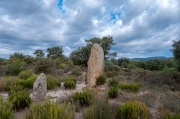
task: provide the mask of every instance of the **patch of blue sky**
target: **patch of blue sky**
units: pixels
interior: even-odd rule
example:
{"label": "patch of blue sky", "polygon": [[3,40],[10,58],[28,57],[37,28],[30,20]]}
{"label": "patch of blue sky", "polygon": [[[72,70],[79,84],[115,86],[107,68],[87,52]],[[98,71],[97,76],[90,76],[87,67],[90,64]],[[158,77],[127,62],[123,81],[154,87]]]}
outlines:
{"label": "patch of blue sky", "polygon": [[58,4],[58,8],[63,12],[61,13],[65,13],[65,10],[63,8],[63,0],[59,0]]}
{"label": "patch of blue sky", "polygon": [[168,57],[173,57],[173,55],[171,51],[169,50],[171,49],[166,49],[165,51],[164,49],[163,56]]}
{"label": "patch of blue sky", "polygon": [[116,19],[116,15],[114,14],[109,15],[111,16],[111,20],[112,20]]}
{"label": "patch of blue sky", "polygon": [[118,18],[119,19],[121,17],[121,13],[120,12],[118,13],[112,13],[110,14],[110,18],[109,22],[113,22],[115,24]]}

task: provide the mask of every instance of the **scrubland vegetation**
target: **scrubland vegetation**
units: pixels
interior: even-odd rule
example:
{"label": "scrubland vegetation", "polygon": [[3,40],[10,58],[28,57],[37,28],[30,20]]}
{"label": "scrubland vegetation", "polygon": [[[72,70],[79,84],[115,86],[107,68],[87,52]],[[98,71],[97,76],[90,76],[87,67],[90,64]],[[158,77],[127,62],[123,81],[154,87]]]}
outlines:
{"label": "scrubland vegetation", "polygon": [[[178,42],[174,42],[173,49],[174,58],[170,58],[162,60],[157,59],[146,61],[137,61],[124,58],[115,59],[116,53],[110,53],[111,46],[115,45],[111,36],[100,38],[93,38],[86,41],[87,45],[79,48],[71,53],[70,58],[65,57],[63,54],[63,49],[60,47],[47,48],[47,55],[45,58],[45,53],[39,49],[34,52],[35,57],[28,56],[21,53],[13,53],[8,60],[0,59],[0,119],[13,119],[15,113],[19,110],[24,110],[24,119],[74,119],[78,113],[82,113],[81,119],[149,119],[153,118],[170,119],[180,119],[180,83],[179,60],[178,56],[175,55]],[[105,65],[104,74],[97,78],[97,86],[91,89],[86,87],[81,91],[76,92],[70,96],[67,96],[63,102],[58,100],[54,102],[47,98],[45,101],[39,103],[31,101],[30,94],[32,91],[33,85],[36,79],[41,72],[45,73],[47,80],[47,86],[48,90],[57,90],[63,87],[65,88],[60,90],[75,90],[77,83],[85,82],[86,78],[83,78],[83,72],[87,72],[87,66],[86,66],[89,55],[90,49],[93,43],[99,43],[105,51]],[[4,99],[1,95],[1,93],[8,93],[8,99]],[[103,88],[100,91],[99,88]]]}

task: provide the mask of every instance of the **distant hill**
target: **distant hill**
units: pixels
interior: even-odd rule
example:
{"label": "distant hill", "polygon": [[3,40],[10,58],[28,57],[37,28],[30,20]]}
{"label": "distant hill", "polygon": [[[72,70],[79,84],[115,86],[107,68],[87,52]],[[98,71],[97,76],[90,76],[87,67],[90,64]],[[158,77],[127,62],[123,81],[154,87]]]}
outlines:
{"label": "distant hill", "polygon": [[133,58],[130,60],[135,60],[140,61],[144,60],[145,61],[156,59],[166,59],[166,57],[162,56],[156,56],[158,57],[153,57],[141,58]]}
{"label": "distant hill", "polygon": [[7,60],[6,58],[0,58],[0,59]]}

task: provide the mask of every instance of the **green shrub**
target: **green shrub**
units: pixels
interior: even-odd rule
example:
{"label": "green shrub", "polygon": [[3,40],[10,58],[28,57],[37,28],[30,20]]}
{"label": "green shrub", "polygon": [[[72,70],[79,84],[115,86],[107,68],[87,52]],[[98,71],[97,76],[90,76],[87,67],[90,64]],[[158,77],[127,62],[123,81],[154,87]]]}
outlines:
{"label": "green shrub", "polygon": [[165,68],[166,64],[165,65],[165,60],[155,59],[151,60],[148,60],[146,63],[146,68],[149,70],[153,71],[154,70],[158,70],[156,71],[160,70],[163,70]]}
{"label": "green shrub", "polygon": [[41,58],[43,59],[38,59],[36,62],[35,69],[35,73],[37,73],[38,74],[43,72],[44,73],[50,73],[50,70],[53,65],[52,61],[48,59],[45,59]]}
{"label": "green shrub", "polygon": [[67,89],[75,89],[76,85],[74,81],[70,80],[68,80],[64,82],[64,87]]}
{"label": "green shrub", "polygon": [[69,59],[65,62],[68,68],[73,68],[74,66],[74,62],[71,60]]}
{"label": "green shrub", "polygon": [[120,89],[124,89],[130,91],[136,92],[139,91],[140,87],[140,85],[138,84],[121,84],[123,83],[119,84],[118,86]]}
{"label": "green shrub", "polygon": [[124,66],[124,64],[126,64],[130,63],[130,59],[125,57],[122,57],[117,60],[118,62],[119,67],[120,66]]}
{"label": "green shrub", "polygon": [[76,84],[77,82],[77,80],[73,77],[70,76],[65,79],[67,80],[71,80],[75,82]]}
{"label": "green shrub", "polygon": [[99,85],[103,85],[106,81],[106,77],[104,75],[100,75],[96,80],[96,84]]}
{"label": "green shrub", "polygon": [[180,85],[179,87],[180,81],[180,72],[174,71],[159,71],[161,72],[153,73],[149,73],[149,75],[145,75],[147,76],[143,79],[147,79],[145,81],[145,83],[160,87],[164,87],[164,85],[169,86],[170,89],[174,91],[175,90],[176,90],[180,91]]}
{"label": "green shrub", "polygon": [[60,87],[61,85],[61,79],[57,79],[49,76],[48,78],[47,76],[47,89],[54,89],[56,87]]}
{"label": "green shrub", "polygon": [[65,69],[66,68],[66,64],[62,63],[62,65],[61,63],[59,67],[62,69]]}
{"label": "green shrub", "polygon": [[50,79],[47,79],[47,89],[49,89],[50,90],[55,88],[54,81]]}
{"label": "green shrub", "polygon": [[119,71],[118,70],[115,70],[111,71],[107,71],[106,74],[107,77],[113,77],[118,75]]}
{"label": "green shrub", "polygon": [[18,75],[19,78],[21,79],[25,79],[30,78],[33,74],[32,70],[23,70],[25,71],[21,71]]}
{"label": "green shrub", "polygon": [[117,114],[117,110],[118,108],[116,106],[111,104],[111,105],[102,100],[97,100],[93,105],[87,108],[83,116],[84,116],[84,119],[115,119],[115,118]]}
{"label": "green shrub", "polygon": [[0,76],[5,76],[5,71],[6,67],[1,65],[1,62],[0,65]]}
{"label": "green shrub", "polygon": [[30,105],[31,101],[30,95],[29,92],[28,92],[24,90],[20,90],[22,91],[18,91],[16,92],[14,91],[10,93],[9,98],[8,97],[9,102],[11,102],[13,106],[13,109],[18,109],[16,110],[27,107]]}
{"label": "green shrub", "polygon": [[132,99],[134,99],[144,102],[148,107],[155,108],[157,105],[156,101],[158,96],[154,93],[152,92],[148,92],[150,93],[144,93],[143,95],[137,96]]}
{"label": "green shrub", "polygon": [[13,87],[14,85],[21,86],[24,90],[26,87],[26,81],[21,79],[17,79],[12,85]]}
{"label": "green shrub", "polygon": [[105,62],[105,69],[104,67],[105,71],[110,71],[114,70],[114,65],[111,61],[107,60]]}
{"label": "green shrub", "polygon": [[122,119],[150,119],[150,113],[148,108],[143,102],[137,101],[130,101],[132,102],[127,102],[119,108],[118,113],[118,117]]}
{"label": "green shrub", "polygon": [[75,113],[74,106],[70,103],[66,104],[62,105],[64,104],[59,104],[56,102],[48,102],[46,101],[45,103],[41,104],[42,103],[32,104],[30,107],[26,112],[25,115],[25,119],[74,119],[75,117]]}
{"label": "green shrub", "polygon": [[77,82],[75,78],[71,77],[69,77],[65,79],[64,83],[64,87],[67,89],[74,89],[76,86],[76,82]]}
{"label": "green shrub", "polygon": [[174,113],[169,109],[165,107],[159,107],[158,111],[159,110],[160,117],[163,119],[180,119],[180,112],[176,113]]}
{"label": "green shrub", "polygon": [[114,87],[118,86],[119,82],[118,80],[113,78],[114,79],[109,80],[109,86],[112,87],[113,86]]}
{"label": "green shrub", "polygon": [[34,83],[36,80],[38,76],[39,75],[34,75],[36,74],[33,75],[27,79],[26,80],[26,88],[33,88]]}
{"label": "green shrub", "polygon": [[16,81],[12,83],[9,87],[8,94],[9,96],[14,93],[24,90],[25,88],[21,83],[20,85],[19,80],[16,80]]}
{"label": "green shrub", "polygon": [[6,75],[17,76],[21,71],[25,69],[26,64],[23,60],[17,59],[14,60],[13,58],[11,61],[10,59],[7,65],[6,74]]}
{"label": "green shrub", "polygon": [[23,88],[27,88],[32,89],[35,81],[36,81],[36,80],[38,76],[39,75],[32,75],[32,76],[25,80],[21,79],[18,79],[15,81],[16,85],[19,85],[23,87]]}
{"label": "green shrub", "polygon": [[135,64],[131,63],[129,63],[128,65],[127,63],[127,68],[130,69],[136,69],[137,68]]}
{"label": "green shrub", "polygon": [[0,92],[5,90],[6,84],[5,80],[4,79],[0,79]]}
{"label": "green shrub", "polygon": [[169,92],[165,93],[162,93],[164,94],[160,95],[160,101],[163,105],[163,106],[171,111],[171,112],[176,113],[180,113],[180,105],[179,107],[180,104],[179,95],[177,95],[173,93],[167,93]]}
{"label": "green shrub", "polygon": [[14,112],[12,108],[12,104],[10,102],[6,101],[4,101],[3,97],[0,96],[0,119],[14,119]]}
{"label": "green shrub", "polygon": [[81,68],[76,66],[76,67],[73,68],[72,73],[73,74],[78,76],[81,75],[81,70],[82,72]]}
{"label": "green shrub", "polygon": [[116,87],[111,87],[108,92],[109,99],[110,98],[116,98],[118,95],[118,88]]}
{"label": "green shrub", "polygon": [[10,90],[10,86],[14,83],[15,79],[14,77],[10,76],[6,77],[4,79],[5,83],[6,81],[5,91],[9,91]]}
{"label": "green shrub", "polygon": [[81,92],[77,92],[73,94],[73,100],[78,103],[82,106],[86,105],[90,105],[90,100],[91,102],[93,95],[92,97],[92,92],[88,91],[85,91]]}

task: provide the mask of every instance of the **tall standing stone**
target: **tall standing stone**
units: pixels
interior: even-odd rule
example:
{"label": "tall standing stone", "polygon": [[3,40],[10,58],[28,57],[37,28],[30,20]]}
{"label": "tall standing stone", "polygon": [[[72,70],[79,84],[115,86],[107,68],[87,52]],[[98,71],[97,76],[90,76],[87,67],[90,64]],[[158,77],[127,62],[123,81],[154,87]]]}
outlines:
{"label": "tall standing stone", "polygon": [[88,65],[87,78],[87,82],[88,86],[90,86],[91,87],[96,85],[96,80],[102,73],[103,75],[104,65],[104,54],[103,50],[98,44],[94,44],[91,49],[91,53],[88,61]]}
{"label": "tall standing stone", "polygon": [[45,73],[41,73],[36,80],[33,86],[33,98],[36,100],[43,100],[46,95],[47,91],[47,79],[44,74]]}

